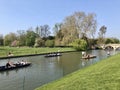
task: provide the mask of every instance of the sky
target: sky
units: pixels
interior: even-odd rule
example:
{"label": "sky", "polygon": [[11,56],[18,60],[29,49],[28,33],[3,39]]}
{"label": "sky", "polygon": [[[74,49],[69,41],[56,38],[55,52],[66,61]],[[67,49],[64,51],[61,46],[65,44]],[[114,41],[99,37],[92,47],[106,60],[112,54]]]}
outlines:
{"label": "sky", "polygon": [[26,30],[30,28],[31,27],[35,28],[37,26],[48,24],[52,31],[53,26],[57,23],[63,22],[63,21],[66,17],[71,15],[75,12],[82,12],[82,11],[86,13],[94,13],[96,14],[97,24],[97,29],[96,36],[101,26],[105,25],[107,28],[106,37],[114,37],[120,39],[120,0],[0,0],[0,34],[4,35],[8,34],[11,32],[17,33],[17,30]]}

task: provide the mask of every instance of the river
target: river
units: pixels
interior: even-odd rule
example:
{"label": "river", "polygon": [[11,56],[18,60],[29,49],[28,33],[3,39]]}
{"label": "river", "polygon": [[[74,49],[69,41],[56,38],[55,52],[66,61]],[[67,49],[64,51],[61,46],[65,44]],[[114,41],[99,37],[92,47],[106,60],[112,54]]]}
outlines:
{"label": "river", "polygon": [[[25,60],[32,63],[32,65],[28,67],[14,70],[8,71],[6,71],[0,72],[0,90],[33,90],[38,87],[50,82],[58,79],[62,77],[75,71],[83,68],[93,64],[94,63],[95,63],[108,57],[106,53],[106,51],[102,50],[92,50],[87,52],[87,53],[93,54],[97,56],[97,58],[94,58],[89,60],[85,60],[81,59],[81,52],[76,52],[62,53],[62,56],[57,57],[53,57],[45,58],[44,55],[35,56],[25,57],[16,58],[6,59],[1,59],[0,61],[0,65],[5,65],[8,61],[9,60],[15,62],[23,60]],[[113,55],[115,54],[118,53],[114,51],[110,53]]]}

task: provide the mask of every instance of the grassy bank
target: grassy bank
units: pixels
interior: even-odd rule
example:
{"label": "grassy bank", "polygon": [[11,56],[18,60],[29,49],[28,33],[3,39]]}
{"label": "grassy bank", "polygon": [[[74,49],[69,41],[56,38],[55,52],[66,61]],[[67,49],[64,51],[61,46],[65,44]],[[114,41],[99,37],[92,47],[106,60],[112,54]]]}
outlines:
{"label": "grassy bank", "polygon": [[53,82],[45,85],[34,90],[120,90],[120,54],[117,55],[113,56],[99,62],[91,66],[85,68],[81,70],[75,72],[64,77],[59,80]]}
{"label": "grassy bank", "polygon": [[8,52],[12,52],[14,55],[15,56],[23,55],[36,54],[40,54],[52,52],[57,52],[59,49],[60,52],[67,51],[76,51],[72,48],[59,48],[61,47],[53,48],[36,48],[22,47],[19,48],[15,47],[0,47],[0,57],[2,57],[7,56]]}

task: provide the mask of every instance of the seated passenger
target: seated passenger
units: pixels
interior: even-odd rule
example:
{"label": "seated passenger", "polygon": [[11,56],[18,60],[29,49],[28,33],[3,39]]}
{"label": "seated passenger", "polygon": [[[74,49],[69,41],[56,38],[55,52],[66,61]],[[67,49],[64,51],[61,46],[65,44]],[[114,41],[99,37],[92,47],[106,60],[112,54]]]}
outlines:
{"label": "seated passenger", "polygon": [[20,64],[25,65],[26,63],[22,60],[20,63]]}
{"label": "seated passenger", "polygon": [[12,66],[8,63],[10,62],[6,63],[6,67],[8,68]]}
{"label": "seated passenger", "polygon": [[11,62],[9,60],[7,64],[6,62],[6,66],[7,68],[11,67],[15,67],[15,65]]}
{"label": "seated passenger", "polygon": [[12,56],[14,55],[10,52],[9,51],[8,56]]}

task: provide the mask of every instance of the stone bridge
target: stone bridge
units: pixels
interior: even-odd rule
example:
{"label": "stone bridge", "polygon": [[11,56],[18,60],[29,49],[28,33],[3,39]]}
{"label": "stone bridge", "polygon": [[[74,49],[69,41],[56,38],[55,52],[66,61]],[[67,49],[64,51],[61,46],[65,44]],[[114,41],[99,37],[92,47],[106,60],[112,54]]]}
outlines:
{"label": "stone bridge", "polygon": [[119,47],[120,49],[120,44],[104,44],[99,46],[103,49],[110,48],[112,48],[114,50],[118,49]]}

